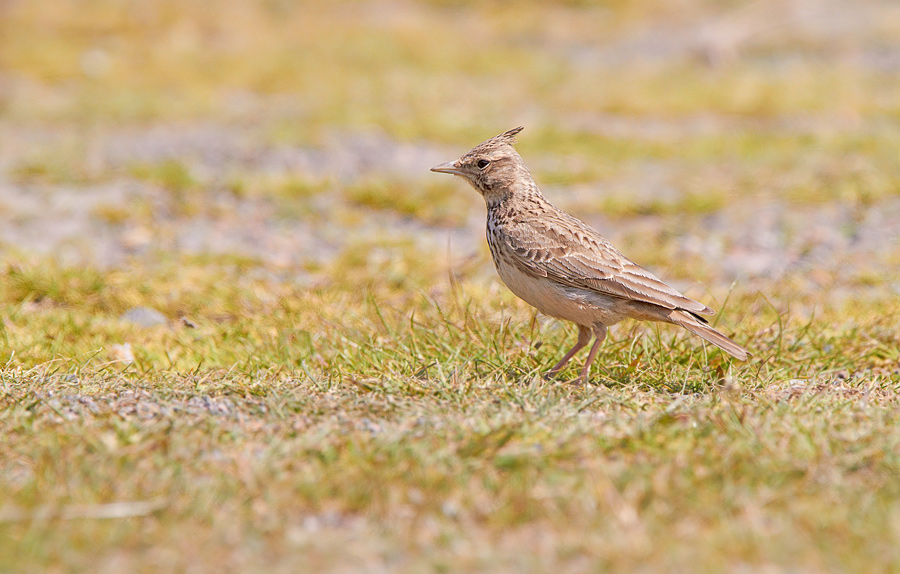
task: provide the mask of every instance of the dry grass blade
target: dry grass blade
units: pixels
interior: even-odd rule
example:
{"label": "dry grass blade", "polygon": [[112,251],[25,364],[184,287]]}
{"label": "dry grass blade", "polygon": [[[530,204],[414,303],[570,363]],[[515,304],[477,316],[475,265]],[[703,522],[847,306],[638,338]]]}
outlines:
{"label": "dry grass blade", "polygon": [[0,507],[0,522],[48,521],[54,520],[97,519],[118,519],[145,516],[156,512],[168,506],[168,502],[165,498],[145,501],[124,501],[93,505],[42,506],[32,509],[27,509],[11,507]]}

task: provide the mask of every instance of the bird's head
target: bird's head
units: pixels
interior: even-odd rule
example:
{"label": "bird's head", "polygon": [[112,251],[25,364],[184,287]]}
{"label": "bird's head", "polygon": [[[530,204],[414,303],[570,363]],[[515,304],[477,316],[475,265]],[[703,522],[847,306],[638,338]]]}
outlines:
{"label": "bird's head", "polygon": [[489,205],[514,192],[516,187],[525,184],[533,187],[533,181],[522,159],[513,147],[516,142],[515,135],[524,129],[520,126],[496,136],[480,144],[455,161],[444,163],[430,169],[434,172],[452,174],[463,178],[482,194]]}

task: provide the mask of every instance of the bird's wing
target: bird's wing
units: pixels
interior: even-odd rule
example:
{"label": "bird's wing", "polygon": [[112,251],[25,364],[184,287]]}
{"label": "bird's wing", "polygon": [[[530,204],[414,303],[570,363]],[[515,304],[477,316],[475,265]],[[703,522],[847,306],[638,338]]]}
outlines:
{"label": "bird's wing", "polygon": [[500,231],[505,237],[508,252],[526,272],[539,277],[546,277],[566,286],[588,290],[610,296],[644,302],[670,309],[681,309],[695,314],[713,315],[714,311],[701,303],[686,297],[623,255],[603,237],[587,225],[559,210],[551,216],[516,222],[507,222]]}

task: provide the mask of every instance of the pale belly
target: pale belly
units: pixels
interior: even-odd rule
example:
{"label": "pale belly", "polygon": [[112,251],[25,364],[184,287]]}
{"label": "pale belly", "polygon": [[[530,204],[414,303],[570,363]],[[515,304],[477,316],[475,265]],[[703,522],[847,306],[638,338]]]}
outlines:
{"label": "pale belly", "polygon": [[613,325],[630,315],[628,303],[622,299],[603,295],[595,292],[558,285],[548,279],[537,279],[520,271],[517,267],[498,258],[495,262],[495,266],[503,282],[514,294],[539,310],[543,314],[589,327],[596,324]]}

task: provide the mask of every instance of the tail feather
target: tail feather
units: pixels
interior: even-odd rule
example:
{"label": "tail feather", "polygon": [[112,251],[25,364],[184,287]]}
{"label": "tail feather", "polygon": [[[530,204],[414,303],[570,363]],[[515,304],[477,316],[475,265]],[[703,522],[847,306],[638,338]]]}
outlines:
{"label": "tail feather", "polygon": [[740,360],[746,360],[750,356],[749,352],[726,336],[707,324],[705,320],[685,311],[675,310],[668,315],[669,319],[674,323],[685,328],[694,334],[717,346],[734,357]]}

